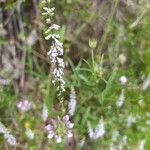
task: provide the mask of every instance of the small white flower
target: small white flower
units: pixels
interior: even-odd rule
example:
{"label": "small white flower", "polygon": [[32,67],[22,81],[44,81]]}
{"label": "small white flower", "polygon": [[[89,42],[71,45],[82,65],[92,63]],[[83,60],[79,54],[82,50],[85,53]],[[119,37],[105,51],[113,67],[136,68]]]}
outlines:
{"label": "small white flower", "polygon": [[127,119],[127,127],[129,127],[134,123],[136,122],[136,117],[132,116],[134,115],[129,115]]}
{"label": "small white flower", "polygon": [[55,133],[53,131],[49,131],[48,138],[51,139],[54,137]]}
{"label": "small white flower", "polygon": [[144,149],[145,145],[145,139],[141,140],[139,143],[138,150],[144,150],[145,148]]}
{"label": "small white flower", "polygon": [[148,76],[144,81],[142,85],[142,89],[145,90],[150,86],[150,78]]}
{"label": "small white flower", "polygon": [[34,138],[34,133],[31,129],[27,128],[25,133],[28,139],[29,138],[31,140],[35,139]]}
{"label": "small white flower", "polygon": [[76,96],[74,88],[72,87],[71,89],[70,98],[68,106],[69,112],[68,113],[72,116],[73,116],[76,108]]}
{"label": "small white flower", "polygon": [[97,139],[101,137],[102,138],[104,136],[105,132],[104,123],[102,119],[101,119],[98,124],[96,128],[95,129],[95,130],[91,128],[91,125],[88,130],[88,131],[90,139]]}
{"label": "small white flower", "polygon": [[4,134],[5,133],[7,132],[6,128],[0,121],[0,133]]}
{"label": "small white flower", "polygon": [[68,130],[67,137],[69,138],[73,137],[73,134],[71,130]]}
{"label": "small white flower", "polygon": [[59,25],[55,24],[54,24],[48,28],[51,30],[55,29],[53,30],[57,30],[61,27]]}
{"label": "small white flower", "polygon": [[92,138],[93,140],[94,135],[94,131],[91,127],[91,125],[88,130],[88,134],[91,140]]}
{"label": "small white flower", "polygon": [[46,105],[44,103],[42,113],[42,117],[43,121],[46,121],[48,117],[48,109]]}
{"label": "small white flower", "polygon": [[57,143],[60,143],[62,140],[60,136],[56,135],[55,138]]}
{"label": "small white flower", "polygon": [[122,85],[126,85],[128,81],[127,77],[125,76],[121,76],[119,79],[119,80]]}
{"label": "small white flower", "polygon": [[80,140],[78,144],[80,147],[81,149],[83,147],[85,143],[85,139],[84,138]]}
{"label": "small white flower", "polygon": [[98,137],[103,137],[103,136],[105,133],[104,123],[102,119],[101,119],[98,124],[95,130],[95,139],[100,138]]}
{"label": "small white flower", "polygon": [[121,107],[123,106],[125,99],[124,92],[123,89],[116,103],[116,106],[120,108]]}

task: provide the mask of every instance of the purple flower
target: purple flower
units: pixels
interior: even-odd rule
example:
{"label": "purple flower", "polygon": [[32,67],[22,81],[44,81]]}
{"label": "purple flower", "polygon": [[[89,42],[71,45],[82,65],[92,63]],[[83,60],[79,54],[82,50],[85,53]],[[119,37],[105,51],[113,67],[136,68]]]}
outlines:
{"label": "purple flower", "polygon": [[49,131],[48,138],[51,139],[52,139],[55,134],[54,131]]}
{"label": "purple flower", "polygon": [[31,102],[30,102],[26,99],[24,99],[20,101],[17,103],[17,108],[20,109],[20,110],[25,112],[26,111],[30,110],[32,105]]}
{"label": "purple flower", "polygon": [[73,128],[74,124],[69,121],[69,115],[67,115],[63,117],[63,120],[66,127],[70,129]]}
{"label": "purple flower", "polygon": [[45,127],[46,131],[47,129],[48,135],[47,137],[50,139],[55,138],[56,142],[59,143],[61,142],[63,137],[71,138],[73,135],[71,128],[72,129],[74,125],[74,124],[69,121],[69,115],[65,115],[62,119],[59,117],[57,119],[53,119],[51,118],[48,122],[48,123]]}
{"label": "purple flower", "polygon": [[9,144],[13,146],[16,145],[16,140],[14,136],[8,133],[4,134],[4,136],[5,140],[6,139]]}
{"label": "purple flower", "polygon": [[55,135],[56,142],[59,143],[62,141],[61,137],[57,135]]}

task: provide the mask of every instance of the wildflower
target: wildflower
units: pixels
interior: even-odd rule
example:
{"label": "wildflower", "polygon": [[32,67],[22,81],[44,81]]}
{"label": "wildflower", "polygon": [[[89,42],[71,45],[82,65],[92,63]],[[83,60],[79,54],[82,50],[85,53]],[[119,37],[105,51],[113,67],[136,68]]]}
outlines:
{"label": "wildflower", "polygon": [[[59,30],[60,26],[56,24],[52,24],[46,31],[45,33],[48,34],[45,38],[47,40],[51,40],[52,42],[50,49],[48,53],[48,55],[49,55],[53,70],[52,71],[53,76],[52,81],[53,85],[57,86],[58,96],[60,96],[62,92],[66,91],[65,90],[64,86],[65,84],[65,82],[63,78],[64,72],[64,62],[62,57],[63,55],[63,42],[62,44],[59,40],[60,36],[59,35],[54,33],[55,30]],[[45,6],[43,8],[44,12],[41,14],[43,15],[47,18],[46,21],[47,24],[51,23],[51,20],[48,18],[50,17],[55,14],[54,13],[55,8],[48,8],[46,4],[50,3],[48,2],[50,1],[44,1],[42,2]]]}
{"label": "wildflower", "polygon": [[90,139],[93,139],[94,135],[94,131],[91,127],[91,125],[88,130],[88,132]]}
{"label": "wildflower", "polygon": [[119,108],[123,106],[125,100],[124,93],[124,92],[123,89],[116,103],[116,106],[119,107]]}
{"label": "wildflower", "polygon": [[80,147],[81,149],[83,147],[85,143],[85,139],[84,138],[82,139],[78,142],[78,144]]}
{"label": "wildflower", "polygon": [[62,119],[58,117],[57,119],[53,119],[53,118],[50,119],[48,124],[45,127],[46,131],[47,129],[48,135],[47,137],[50,139],[54,138],[58,144],[59,143],[61,142],[63,137],[71,138],[73,135],[71,128],[72,129],[74,125],[74,124],[70,122],[69,117],[69,115],[65,115]]}
{"label": "wildflower", "polygon": [[96,128],[95,129],[94,131],[90,126],[89,128],[89,132],[88,130],[89,134],[90,139],[97,139],[104,136],[105,132],[104,123],[102,119],[101,119],[98,124]]}
{"label": "wildflower", "polygon": [[48,117],[48,109],[46,105],[44,103],[42,113],[42,117],[43,121],[46,121]]}
{"label": "wildflower", "polygon": [[125,76],[121,76],[119,79],[119,80],[122,85],[126,85],[128,81],[127,77]]}
{"label": "wildflower", "polygon": [[13,146],[16,145],[16,140],[14,136],[8,133],[7,133],[3,135],[5,136],[4,137],[9,144]]}
{"label": "wildflower", "polygon": [[33,140],[34,138],[34,132],[29,128],[27,128],[25,132],[26,135],[28,139]]}
{"label": "wildflower", "polygon": [[148,76],[147,79],[145,79],[142,85],[142,89],[145,90],[150,86],[150,78]]}
{"label": "wildflower", "polygon": [[61,137],[57,135],[55,135],[56,142],[59,143],[62,141]]}
{"label": "wildflower", "polygon": [[27,99],[24,99],[20,100],[17,104],[17,108],[24,112],[30,110],[32,105],[31,102],[30,103]]}
{"label": "wildflower", "polygon": [[100,137],[104,137],[103,136],[105,133],[104,124],[103,120],[100,120],[95,130],[95,137],[96,139]]}
{"label": "wildflower", "polygon": [[127,119],[127,127],[129,127],[134,123],[136,122],[136,117],[132,116],[134,115],[129,115]]}
{"label": "wildflower", "polygon": [[6,132],[6,128],[0,121],[0,133],[4,134]]}
{"label": "wildflower", "polygon": [[16,139],[13,135],[9,133],[8,129],[0,122],[0,133],[2,133],[3,134],[5,139],[7,142],[8,143],[12,146],[16,145]]}
{"label": "wildflower", "polygon": [[74,89],[72,86],[70,96],[70,100],[68,105],[69,111],[68,113],[72,116],[73,116],[76,108],[76,94]]}
{"label": "wildflower", "polygon": [[138,150],[144,150],[145,148],[144,149],[145,145],[145,140],[144,139],[140,141],[138,146]]}

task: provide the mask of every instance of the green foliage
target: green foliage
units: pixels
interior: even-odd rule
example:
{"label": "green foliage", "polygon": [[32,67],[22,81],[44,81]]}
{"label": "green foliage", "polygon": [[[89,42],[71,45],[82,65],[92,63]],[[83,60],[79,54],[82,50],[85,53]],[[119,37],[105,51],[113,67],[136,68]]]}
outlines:
{"label": "green foliage", "polygon": [[[150,74],[150,24],[149,11],[145,14],[141,20],[132,26],[134,19],[131,17],[127,18],[126,22],[120,22],[115,19],[110,19],[106,30],[108,35],[106,36],[105,31],[100,42],[102,46],[100,50],[98,40],[92,37],[89,37],[89,46],[91,49],[88,53],[88,58],[80,58],[79,63],[74,63],[68,56],[68,50],[70,47],[71,43],[65,39],[66,30],[69,19],[76,19],[79,26],[76,27],[76,32],[80,33],[81,21],[88,21],[92,18],[93,14],[89,14],[86,10],[89,8],[91,3],[84,0],[63,0],[59,1],[53,1],[53,5],[57,7],[55,19],[57,22],[63,24],[59,33],[61,36],[65,46],[65,57],[67,66],[65,74],[66,86],[65,103],[62,107],[57,98],[57,92],[50,82],[51,76],[48,74],[50,66],[45,63],[45,61],[39,59],[33,60],[34,56],[33,51],[38,48],[38,45],[34,45],[33,47],[27,46],[26,60],[25,65],[25,73],[26,79],[31,87],[26,97],[33,103],[32,109],[24,113],[20,112],[16,107],[19,94],[14,92],[13,82],[7,86],[0,87],[0,121],[7,125],[14,133],[18,141],[18,148],[23,149],[20,145],[26,145],[26,149],[32,150],[36,150],[37,148],[49,150],[60,150],[64,148],[65,143],[57,144],[52,140],[48,140],[44,130],[45,123],[42,120],[41,116],[43,104],[44,104],[48,107],[49,117],[54,118],[58,116],[63,116],[68,109],[68,104],[70,91],[70,87],[73,86],[76,92],[77,106],[74,116],[71,118],[75,125],[74,132],[74,137],[77,144],[75,149],[96,150],[107,150],[112,144],[117,146],[121,143],[123,143],[123,150],[133,149],[134,150],[138,149],[138,143],[145,138],[145,149],[150,150],[150,125],[146,122],[150,120],[150,116],[146,115],[150,112],[150,88],[142,89],[143,83]],[[88,126],[90,125],[94,128],[96,127],[100,119],[103,119],[105,124],[105,136],[96,140],[89,139],[88,132]],[[29,140],[24,132],[27,128],[31,128],[35,134],[35,138],[33,140]],[[122,107],[117,107],[116,103],[121,93],[124,93],[125,100]],[[16,1],[9,1],[4,5],[7,10],[15,7]],[[130,126],[128,126],[127,119],[131,115],[136,117],[136,121]],[[120,83],[119,78],[124,75],[128,78],[128,82],[125,86]],[[111,139],[115,131],[119,131],[119,136],[115,142]],[[86,141],[82,149],[78,143],[80,139],[84,139]],[[127,60],[121,64],[119,56],[123,54]],[[0,46],[7,42],[5,38],[1,37],[0,40]],[[145,6],[140,5],[138,10],[141,14],[144,10]],[[22,33],[16,37],[25,38],[26,33]],[[2,148],[5,146],[4,141],[0,136]],[[40,30],[45,31],[47,28],[42,26]],[[45,49],[48,44],[42,41],[44,46]],[[127,137],[127,143],[122,141]],[[63,112],[58,112],[60,111],[63,106]],[[24,19],[26,26],[27,26],[26,19]],[[25,5],[27,5],[27,1],[24,1]],[[37,83],[32,85],[32,81]],[[47,58],[44,52],[44,58]]]}

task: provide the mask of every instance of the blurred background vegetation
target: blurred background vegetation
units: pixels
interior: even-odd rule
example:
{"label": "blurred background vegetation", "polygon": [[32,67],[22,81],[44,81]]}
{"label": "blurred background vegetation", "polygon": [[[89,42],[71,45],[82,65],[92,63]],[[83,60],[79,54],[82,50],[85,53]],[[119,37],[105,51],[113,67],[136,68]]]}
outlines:
{"label": "blurred background vegetation", "polygon": [[[77,100],[77,107],[74,115],[71,119],[75,123],[74,136],[71,140],[61,144],[52,143],[47,140],[47,135],[44,133],[41,115],[43,104],[46,103],[49,109],[49,115],[52,116],[55,112],[59,111],[59,103],[56,98],[56,90],[50,87],[50,62],[46,52],[49,50],[50,42],[45,41],[43,33],[47,27],[41,16],[42,6],[39,0],[0,0],[0,120],[14,135],[19,143],[15,148],[8,145],[0,135],[0,149],[42,150],[55,150],[60,149],[71,150],[75,149],[96,150],[109,150],[112,145],[115,145],[113,150],[120,150],[119,146],[122,144],[121,150],[137,150],[140,141],[145,139],[145,149],[150,150],[150,116],[148,115],[150,112],[150,76],[150,0],[52,0],[52,5],[56,8],[53,22],[59,24],[61,27],[60,33],[64,46],[65,53],[64,58],[66,66],[65,72],[66,88],[65,102],[66,110],[69,97],[71,85],[75,88]],[[104,137],[96,140],[89,140],[87,124],[91,124],[94,129],[101,117],[105,123],[106,133]],[[21,98],[25,98],[33,103],[32,109],[26,113],[22,113],[17,109],[16,104]],[[125,96],[125,102],[122,108],[116,108],[116,102],[119,96],[123,92]],[[136,121],[128,129],[126,121],[129,115],[136,116]],[[32,129],[35,135],[33,140],[28,139],[24,133],[27,128]],[[120,84],[119,79],[122,75],[128,77],[128,83],[125,85]],[[115,131],[119,131],[119,138],[115,141],[111,140]],[[80,142],[84,141],[84,145]]]}

